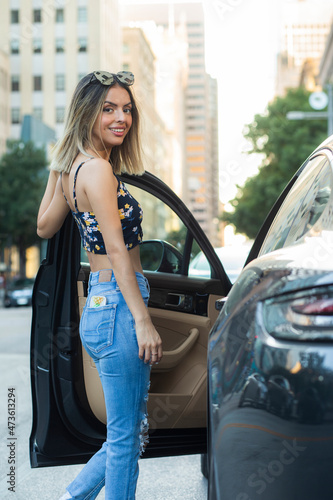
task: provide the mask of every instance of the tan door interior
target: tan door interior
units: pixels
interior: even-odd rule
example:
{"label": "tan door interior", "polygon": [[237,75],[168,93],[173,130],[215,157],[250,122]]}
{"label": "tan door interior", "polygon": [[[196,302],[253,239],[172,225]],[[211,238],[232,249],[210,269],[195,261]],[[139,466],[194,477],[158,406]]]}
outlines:
{"label": "tan door interior", "polygon": [[[161,309],[149,309],[153,322],[163,341],[164,355],[160,363],[152,368],[151,381],[151,387],[149,393],[148,409],[150,429],[191,428],[200,428],[206,426],[206,378],[208,334],[218,314],[214,307],[217,296],[209,296],[208,316],[204,317],[175,311],[169,311]],[[87,397],[92,411],[99,420],[106,424],[106,413],[102,388],[96,367],[84,348],[82,348],[84,377]],[[81,315],[86,299],[83,290],[83,284],[79,280],[78,288],[80,311]]]}

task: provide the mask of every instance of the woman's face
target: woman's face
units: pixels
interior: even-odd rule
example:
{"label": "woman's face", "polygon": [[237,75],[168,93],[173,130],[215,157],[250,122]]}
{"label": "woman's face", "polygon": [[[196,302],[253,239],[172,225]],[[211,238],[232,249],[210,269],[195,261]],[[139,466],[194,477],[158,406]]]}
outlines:
{"label": "woman's face", "polygon": [[132,105],[130,96],[126,89],[116,84],[109,89],[104,102],[102,111],[98,116],[92,130],[92,136],[95,147],[97,151],[107,150],[111,151],[112,147],[121,145],[132,124]]}

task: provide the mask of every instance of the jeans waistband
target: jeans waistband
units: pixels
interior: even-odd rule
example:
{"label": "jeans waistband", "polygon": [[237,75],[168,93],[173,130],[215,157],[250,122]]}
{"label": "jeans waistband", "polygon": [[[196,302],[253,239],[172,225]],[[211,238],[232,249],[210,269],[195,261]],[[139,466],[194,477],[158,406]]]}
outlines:
{"label": "jeans waistband", "polygon": [[[98,284],[102,282],[110,282],[117,283],[113,272],[112,269],[103,269],[98,271],[90,273],[88,286],[89,285],[90,286]],[[138,283],[142,282],[148,285],[148,281],[146,277],[142,274],[138,272],[135,272],[135,273]]]}

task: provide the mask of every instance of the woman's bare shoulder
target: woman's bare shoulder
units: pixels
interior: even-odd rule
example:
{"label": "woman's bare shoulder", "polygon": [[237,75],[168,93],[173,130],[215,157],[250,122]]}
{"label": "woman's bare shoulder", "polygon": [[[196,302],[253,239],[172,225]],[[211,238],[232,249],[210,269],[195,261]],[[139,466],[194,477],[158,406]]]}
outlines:
{"label": "woman's bare shoulder", "polygon": [[86,160],[83,165],[85,167],[96,167],[105,168],[107,167],[112,169],[110,162],[102,158],[97,157],[93,157]]}
{"label": "woman's bare shoulder", "polygon": [[111,183],[112,185],[117,183],[117,180],[113,173],[113,170],[111,165],[108,161],[101,158],[93,158],[83,164],[82,167],[82,172],[81,176],[84,183],[86,185],[102,184],[104,183],[108,185]]}

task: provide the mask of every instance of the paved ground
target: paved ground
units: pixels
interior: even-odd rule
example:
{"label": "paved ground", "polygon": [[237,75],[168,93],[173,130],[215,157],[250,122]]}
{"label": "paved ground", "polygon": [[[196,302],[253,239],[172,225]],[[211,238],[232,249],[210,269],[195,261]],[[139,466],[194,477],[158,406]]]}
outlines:
{"label": "paved ground", "polygon": [[[82,466],[73,466],[31,469],[28,454],[28,443],[31,427],[31,406],[29,360],[29,344],[31,313],[30,308],[6,309],[0,308],[0,406],[2,410],[0,416],[0,500],[57,500],[64,492],[66,486],[82,468]],[[205,500],[207,495],[207,482],[200,473],[200,459],[199,455],[140,460],[140,473],[137,492],[137,500]],[[7,416],[8,400],[8,388],[15,388],[15,436],[9,436]],[[8,491],[9,483],[10,463],[11,453],[15,455],[15,492]],[[102,491],[97,500],[104,500],[104,495]],[[16,436],[16,440],[11,439]]]}

